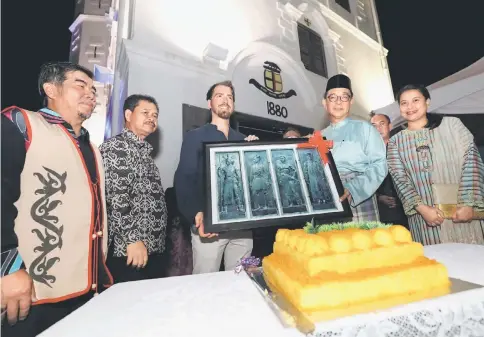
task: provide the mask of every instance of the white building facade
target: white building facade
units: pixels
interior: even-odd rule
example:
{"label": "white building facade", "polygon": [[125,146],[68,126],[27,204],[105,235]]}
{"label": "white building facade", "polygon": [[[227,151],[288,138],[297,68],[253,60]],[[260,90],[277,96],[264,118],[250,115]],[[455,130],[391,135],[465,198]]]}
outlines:
{"label": "white building facade", "polygon": [[104,137],[119,133],[123,125],[122,104],[127,95],[138,93],[151,95],[158,101],[160,108],[159,122],[160,130],[153,141],[159,145],[156,158],[165,188],[172,186],[184,132],[206,122],[208,118],[206,92],[213,83],[230,79],[235,85],[235,125],[245,134],[261,132],[269,138],[279,137],[284,127],[295,126],[303,130],[320,129],[328,124],[321,102],[328,78],[341,72],[351,77],[355,99],[352,111],[353,118],[368,119],[370,111],[393,102],[393,93],[386,60],[387,50],[382,46],[374,0],[204,0],[169,1],[165,0],[113,0],[103,16],[109,23],[110,39],[106,38],[107,51],[106,64],[97,64],[96,69],[102,69],[111,74],[110,80],[101,81],[108,91],[109,99],[104,102],[108,127]]}

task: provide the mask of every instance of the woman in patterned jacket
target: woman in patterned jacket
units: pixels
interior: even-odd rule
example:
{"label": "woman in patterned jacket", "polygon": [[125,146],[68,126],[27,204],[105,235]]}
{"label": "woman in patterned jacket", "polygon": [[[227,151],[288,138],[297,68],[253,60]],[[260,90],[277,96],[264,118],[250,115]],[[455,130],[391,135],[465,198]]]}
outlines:
{"label": "woman in patterned jacket", "polygon": [[[392,137],[388,144],[388,167],[409,220],[410,229],[414,240],[426,245],[453,242],[484,244],[484,221],[475,220],[477,212],[484,211],[484,166],[472,135],[459,119],[454,117],[445,117],[426,113],[430,102],[430,94],[424,86],[414,85],[407,85],[398,92],[397,97],[402,117],[408,122],[401,131]],[[457,207],[449,212],[440,205],[449,203],[441,200],[450,198],[456,200]]]}

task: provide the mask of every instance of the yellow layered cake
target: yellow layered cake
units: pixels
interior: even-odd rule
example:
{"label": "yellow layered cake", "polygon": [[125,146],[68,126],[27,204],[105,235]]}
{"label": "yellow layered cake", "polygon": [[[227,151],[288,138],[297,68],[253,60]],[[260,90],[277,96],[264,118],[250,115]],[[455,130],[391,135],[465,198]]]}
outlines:
{"label": "yellow layered cake", "polygon": [[354,228],[310,234],[301,229],[297,230],[279,229],[274,244],[274,253],[263,259],[264,276],[271,287],[282,294],[295,306],[316,321],[376,310],[449,293],[450,283],[446,268],[441,264],[424,256],[422,244],[412,241],[410,232],[403,226],[396,225],[373,229],[360,229]]}

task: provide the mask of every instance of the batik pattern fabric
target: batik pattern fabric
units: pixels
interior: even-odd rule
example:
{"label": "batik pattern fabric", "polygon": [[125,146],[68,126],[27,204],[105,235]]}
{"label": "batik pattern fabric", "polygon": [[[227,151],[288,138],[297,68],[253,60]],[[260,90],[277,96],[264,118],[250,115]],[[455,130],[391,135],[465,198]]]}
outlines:
{"label": "batik pattern fabric", "polygon": [[165,253],[167,258],[165,272],[167,277],[175,276],[190,275],[193,273],[193,258],[191,240],[190,223],[184,222],[184,217],[179,213],[174,187],[166,188],[165,197],[168,213],[168,220],[166,242],[166,248]]}
{"label": "batik pattern fabric", "polygon": [[185,226],[183,226],[181,217],[177,216],[169,222],[167,233],[166,244],[167,263],[166,264],[166,277],[189,275],[192,275],[193,271],[193,257],[190,232]]}
{"label": "batik pattern fabric", "polygon": [[[353,206],[350,201],[350,206],[353,216],[352,222],[358,222],[379,221],[379,213],[377,199],[375,193],[373,196],[360,203],[356,206]],[[339,174],[343,184],[348,181],[350,181],[356,177],[359,173],[350,173],[346,174]]]}
{"label": "batik pattern fabric", "polygon": [[484,180],[484,165],[475,145],[472,136],[459,119],[451,117],[444,117],[440,125],[435,128],[425,128],[418,130],[411,130],[405,129],[391,138],[388,144],[388,165],[398,193],[408,217],[410,229],[414,240],[426,245],[437,244],[449,242],[484,244],[484,226],[482,221],[475,220],[470,223],[453,223],[451,219],[446,219],[442,225],[433,227],[427,225],[422,216],[416,211],[416,207],[422,204],[430,206],[434,205],[432,183],[459,183],[458,200],[459,206],[469,206],[479,210],[484,206],[483,198]]}
{"label": "batik pattern fabric", "polygon": [[109,244],[112,256],[119,257],[126,256],[128,245],[142,240],[149,254],[160,253],[164,252],[167,221],[167,210],[159,170],[151,156],[152,146],[147,142],[139,138],[132,132],[125,128],[122,133],[104,142],[100,147],[106,174],[106,199],[108,216]]}

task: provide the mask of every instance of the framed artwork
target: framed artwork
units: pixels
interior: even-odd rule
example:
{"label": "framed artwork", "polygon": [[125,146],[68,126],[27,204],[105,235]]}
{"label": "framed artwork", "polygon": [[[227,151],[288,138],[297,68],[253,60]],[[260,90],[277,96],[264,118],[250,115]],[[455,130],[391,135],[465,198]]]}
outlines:
{"label": "framed artwork", "polygon": [[205,190],[206,204],[204,224],[206,232],[211,233],[271,226],[280,226],[301,223],[314,219],[321,223],[352,219],[352,214],[348,201],[340,202],[339,196],[343,194],[343,187],[333,159],[329,150],[331,142],[325,140],[320,136],[309,139],[284,139],[277,142],[260,142],[204,143],[205,165]]}

